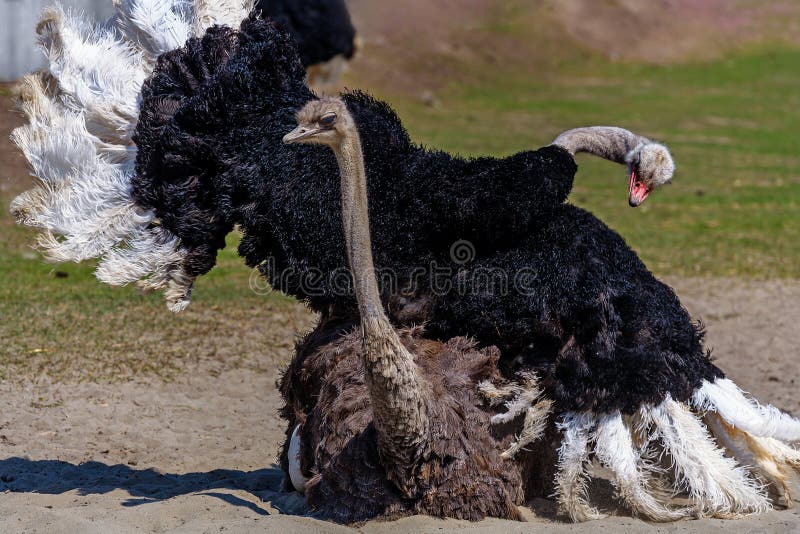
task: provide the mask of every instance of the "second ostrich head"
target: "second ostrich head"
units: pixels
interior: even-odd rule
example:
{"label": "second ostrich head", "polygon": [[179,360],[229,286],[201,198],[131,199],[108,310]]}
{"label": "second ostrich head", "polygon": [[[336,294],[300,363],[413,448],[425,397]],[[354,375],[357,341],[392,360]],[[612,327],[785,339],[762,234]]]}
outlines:
{"label": "second ostrich head", "polygon": [[654,142],[642,142],[624,156],[630,178],[629,187],[629,202],[632,207],[636,207],[642,203],[653,190],[671,181],[675,168],[675,164],[669,151],[664,145]]}
{"label": "second ostrich head", "polygon": [[580,152],[586,152],[627,166],[629,179],[629,204],[633,207],[637,207],[657,188],[671,181],[676,166],[667,147],[623,128],[606,126],[594,126],[572,129],[564,132],[557,137],[553,143],[567,150],[574,155]]}

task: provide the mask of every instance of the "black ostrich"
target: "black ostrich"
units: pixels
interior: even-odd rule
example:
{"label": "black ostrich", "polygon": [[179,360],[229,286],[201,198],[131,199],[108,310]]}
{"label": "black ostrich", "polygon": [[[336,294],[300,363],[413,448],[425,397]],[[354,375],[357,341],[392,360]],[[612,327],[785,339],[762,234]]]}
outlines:
{"label": "black ostrich", "polygon": [[352,23],[349,12],[344,0],[259,0],[255,7],[257,13],[276,22],[290,34],[296,42],[301,62],[305,68],[327,62],[338,56],[350,60],[356,52],[356,31]]}
{"label": "black ostrich", "polygon": [[[595,516],[582,495],[584,468],[590,449],[614,471],[621,494],[634,509],[656,519],[673,519],[687,512],[666,509],[648,493],[649,454],[659,446],[671,455],[679,484],[689,489],[701,511],[724,516],[766,510],[769,501],[739,467],[721,454],[691,407],[703,415],[716,436],[739,457],[750,458],[762,474],[784,490],[787,466],[797,462],[797,452],[779,441],[800,439],[800,422],[750,400],[711,363],[701,344],[702,334],[669,288],[656,280],[617,234],[584,210],[564,204],[576,168],[571,152],[588,145],[568,142],[504,158],[461,159],[414,146],[391,108],[361,93],[349,93],[341,100],[359,128],[372,207],[370,219],[377,268],[393,274],[380,295],[398,322],[426,320],[428,337],[444,339],[464,334],[500,347],[507,371],[538,372],[563,432],[557,484],[563,505],[576,520]],[[356,316],[355,298],[341,287],[341,273],[347,273],[336,160],[324,147],[284,147],[281,137],[294,128],[294,113],[314,97],[304,83],[304,72],[291,39],[267,21],[246,20],[239,31],[217,25],[179,49],[161,55],[143,87],[135,136],[131,136],[140,79],[150,66],[107,35],[84,35],[81,55],[69,54],[73,33],[63,32],[63,14],[50,12],[40,28],[60,83],[56,88],[44,77],[27,78],[22,93],[31,123],[14,135],[41,180],[58,185],[27,192],[11,206],[20,221],[48,229],[41,243],[55,260],[100,256],[99,278],[117,284],[142,280],[145,287],[165,290],[173,310],[187,306],[193,279],[211,269],[227,234],[237,223],[245,233],[239,250],[250,266],[259,266],[275,287],[307,302],[324,316]],[[631,200],[637,204],[659,180],[643,172],[642,163],[663,152],[625,141],[615,157],[632,167]],[[473,243],[477,255],[467,265],[453,261],[449,248],[460,239]],[[513,291],[499,292],[482,273],[497,271],[513,276]],[[509,417],[525,412],[533,401],[522,391],[509,401]],[[437,292],[433,266],[448,268],[449,291]],[[78,62],[82,69],[65,69],[58,62]],[[86,111],[75,114],[75,101]]]}

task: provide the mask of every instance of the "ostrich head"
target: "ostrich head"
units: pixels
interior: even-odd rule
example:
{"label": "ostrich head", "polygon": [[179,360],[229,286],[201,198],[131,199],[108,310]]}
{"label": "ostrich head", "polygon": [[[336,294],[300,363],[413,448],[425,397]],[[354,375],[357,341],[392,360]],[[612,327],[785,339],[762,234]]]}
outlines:
{"label": "ostrich head", "polygon": [[675,165],[669,150],[663,145],[653,142],[644,142],[639,144],[625,155],[625,161],[627,165],[630,178],[629,191],[629,204],[633,207],[639,206],[653,190],[671,181],[675,169]]}
{"label": "ostrich head", "polygon": [[327,97],[309,102],[297,114],[297,128],[284,136],[283,142],[289,144],[293,143],[318,144],[334,147],[340,144],[347,134],[354,127],[353,120],[343,101],[338,98]]}

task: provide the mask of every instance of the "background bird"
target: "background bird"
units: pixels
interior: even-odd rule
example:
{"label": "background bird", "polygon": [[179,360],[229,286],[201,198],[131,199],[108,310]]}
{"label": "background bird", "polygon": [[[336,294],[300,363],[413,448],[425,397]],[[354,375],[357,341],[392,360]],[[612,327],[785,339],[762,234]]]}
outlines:
{"label": "background bird", "polygon": [[346,67],[348,61],[352,59],[359,47],[357,35],[344,0],[259,0],[255,6],[256,12],[260,12],[263,17],[273,20],[290,33],[297,45],[302,65],[308,69],[309,83],[314,87],[327,86],[336,83]]}

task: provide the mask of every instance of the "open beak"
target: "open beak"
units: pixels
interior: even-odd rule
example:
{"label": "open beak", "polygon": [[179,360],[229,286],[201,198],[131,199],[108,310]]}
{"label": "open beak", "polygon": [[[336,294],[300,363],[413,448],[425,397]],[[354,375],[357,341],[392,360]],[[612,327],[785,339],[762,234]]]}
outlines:
{"label": "open beak", "polygon": [[288,144],[296,143],[314,136],[314,135],[318,134],[321,130],[317,128],[308,128],[304,126],[299,126],[287,134],[283,138],[283,143]]}
{"label": "open beak", "polygon": [[640,181],[635,170],[631,170],[629,190],[629,205],[632,207],[638,207],[647,197],[650,194],[651,190]]}

